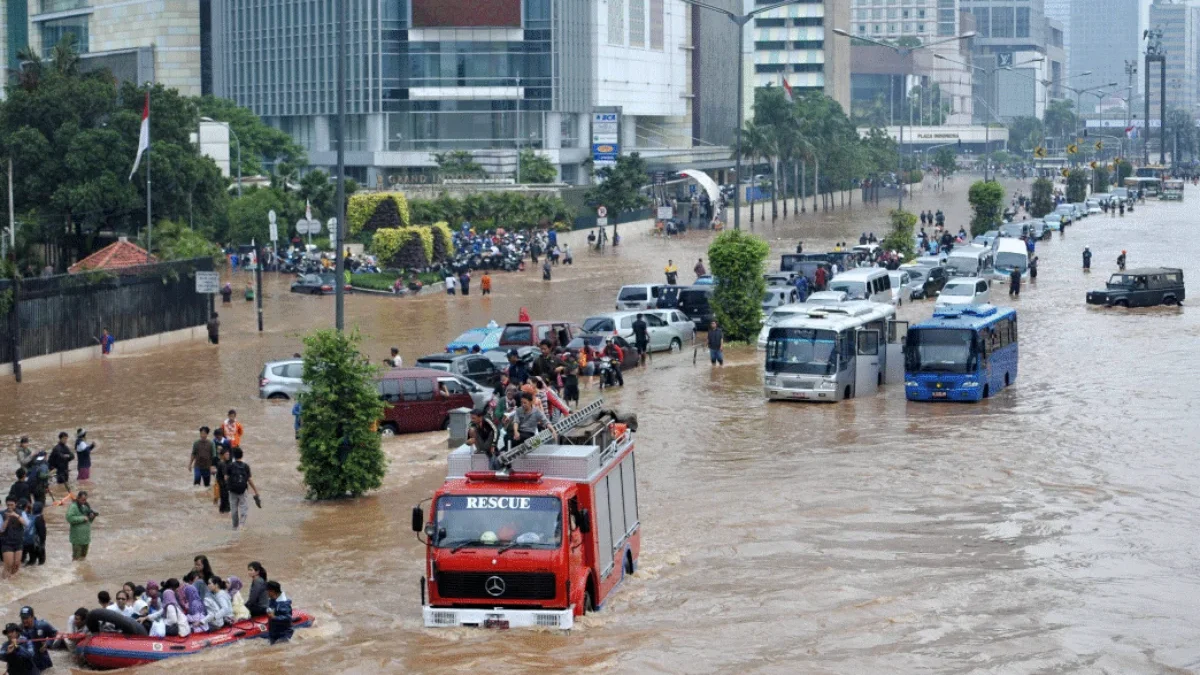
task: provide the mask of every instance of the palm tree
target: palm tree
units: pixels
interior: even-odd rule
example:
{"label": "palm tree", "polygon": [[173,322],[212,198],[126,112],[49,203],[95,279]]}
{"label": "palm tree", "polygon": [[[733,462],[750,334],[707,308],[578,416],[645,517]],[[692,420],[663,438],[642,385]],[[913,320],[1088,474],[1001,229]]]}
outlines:
{"label": "palm tree", "polygon": [[[755,163],[761,158],[765,158],[770,156],[771,141],[768,130],[758,125],[752,120],[747,120],[743,128],[742,151],[742,158],[750,162],[749,174],[753,177]],[[750,223],[754,223],[754,204],[751,200]],[[743,176],[737,176],[738,185],[736,189],[741,190]]]}
{"label": "palm tree", "polygon": [[78,37],[72,33],[66,33],[52,49],[51,56],[55,71],[60,75],[69,76],[74,76],[78,74],[81,60],[78,50]]}
{"label": "palm tree", "polygon": [[16,56],[20,64],[20,69],[16,76],[19,86],[27,91],[32,91],[37,88],[44,70],[44,63],[39,54],[29,47],[25,47],[17,52]]}

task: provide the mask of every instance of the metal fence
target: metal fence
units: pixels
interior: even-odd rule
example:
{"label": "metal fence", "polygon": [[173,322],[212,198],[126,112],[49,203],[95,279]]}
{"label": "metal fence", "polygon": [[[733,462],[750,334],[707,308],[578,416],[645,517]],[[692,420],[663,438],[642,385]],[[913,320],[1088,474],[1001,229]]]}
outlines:
{"label": "metal fence", "polygon": [[210,257],[120,269],[120,274],[96,272],[24,279],[16,289],[12,280],[0,280],[0,295],[8,295],[5,291],[16,290],[16,300],[8,317],[0,317],[0,363],[12,363],[14,339],[11,313],[15,310],[21,360],[96,345],[104,328],[120,341],[203,325],[208,318],[209,296],[195,293],[195,271],[213,271],[213,261]]}

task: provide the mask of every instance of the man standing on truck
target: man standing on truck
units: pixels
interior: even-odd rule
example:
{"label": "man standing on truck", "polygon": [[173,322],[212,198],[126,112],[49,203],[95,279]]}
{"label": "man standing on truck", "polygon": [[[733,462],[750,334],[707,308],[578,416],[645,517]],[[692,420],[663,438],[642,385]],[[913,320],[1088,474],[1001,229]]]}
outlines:
{"label": "man standing on truck", "polygon": [[471,425],[468,431],[467,443],[473,447],[474,452],[485,455],[489,458],[489,467],[494,470],[499,467],[495,464],[496,454],[496,444],[498,436],[498,431],[494,423],[485,413],[483,409],[474,409],[471,414]]}
{"label": "man standing on truck", "polygon": [[556,381],[558,372],[561,367],[561,365],[552,353],[553,345],[548,339],[544,339],[539,343],[540,354],[533,364],[531,374],[549,382]]}

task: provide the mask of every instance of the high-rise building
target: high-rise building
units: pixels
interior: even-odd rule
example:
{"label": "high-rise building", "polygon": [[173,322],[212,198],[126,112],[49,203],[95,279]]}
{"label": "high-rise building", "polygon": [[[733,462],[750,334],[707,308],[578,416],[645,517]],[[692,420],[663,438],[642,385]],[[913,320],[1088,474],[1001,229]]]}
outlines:
{"label": "high-rise building", "polygon": [[[748,69],[745,80],[747,115],[753,102],[753,89],[770,86],[780,87],[785,78],[797,97],[811,91],[820,91],[837,101],[848,112],[850,108],[850,40],[832,34],[832,28],[849,29],[851,15],[848,0],[812,0],[799,4],[786,6],[759,15],[746,26],[747,57],[744,64]],[[744,0],[745,11],[773,3],[765,0]]]}
{"label": "high-rise building", "polygon": [[145,82],[153,81],[178,90],[184,95],[199,95],[211,91],[211,61],[210,0],[7,0],[0,11],[3,22],[0,38],[6,73],[19,68],[18,53],[27,48],[47,58],[56,43],[68,33],[75,36],[84,69],[107,68],[121,81]]}
{"label": "high-rise building", "polygon": [[1048,100],[1062,80],[1066,56],[1062,46],[1062,24],[1044,16],[1044,0],[971,0],[969,8],[975,20],[976,37],[973,41],[974,63],[984,71],[977,72],[975,80],[976,122],[1005,121],[1022,116],[1041,117]]}
{"label": "high-rise building", "polygon": [[[971,123],[973,110],[972,87],[974,70],[970,67],[970,54],[967,48],[968,41],[946,43],[913,53],[914,59],[903,60],[914,71],[901,73],[895,70],[898,63],[889,63],[887,53],[865,48],[852,59],[856,65],[852,68],[852,99],[859,104],[863,97],[878,98],[881,85],[887,89],[890,110],[895,108],[895,101],[904,99],[903,91],[919,84],[937,84],[937,97],[950,106],[950,113],[945,120],[947,124],[964,125]],[[868,0],[854,0],[850,33],[875,40],[892,41],[916,40],[924,43],[965,33],[964,28],[950,20],[952,16],[961,22],[960,0],[902,0],[899,6],[884,6]],[[946,59],[931,58],[933,54],[939,54]],[[897,82],[898,75],[905,78]]]}
{"label": "high-rise building", "polygon": [[[1073,2],[1071,6],[1070,86],[1081,90],[1116,82],[1123,85],[1126,81],[1125,60],[1139,59],[1140,43],[1140,0],[1088,0],[1084,2]],[[1081,108],[1085,111],[1093,109],[1098,101],[1095,97],[1085,96],[1081,101]],[[1081,74],[1089,71],[1089,75]]]}
{"label": "high-rise building", "polygon": [[[607,161],[614,152],[638,151],[648,158],[692,145],[692,10],[678,0],[348,0],[346,149],[347,174],[372,186],[411,175],[428,174],[436,167],[435,153],[465,149],[492,174],[511,175],[520,149],[534,150],[557,166],[565,183],[587,181],[586,163]],[[335,164],[337,127],[336,4],[323,0],[213,0],[214,88],[218,95],[233,99],[298,140],[315,166]],[[732,45],[704,42],[699,51],[722,50],[732,59]],[[596,114],[615,115],[594,126]]]}
{"label": "high-rise building", "polygon": [[[1173,2],[1158,0],[1149,7],[1149,28],[1162,30],[1161,47],[1166,56],[1167,77],[1166,101],[1168,109],[1179,108],[1195,114],[1200,82],[1200,8],[1183,2]],[[1158,101],[1157,91],[1159,82],[1155,80],[1153,86],[1155,95],[1152,100]],[[1157,64],[1151,70],[1152,77],[1157,78],[1159,73]]]}
{"label": "high-rise building", "polygon": [[[736,91],[739,61],[733,58],[738,34],[738,26],[719,12],[702,9],[693,9],[691,18],[692,48],[692,134],[697,144],[733,145],[737,111],[736,97],[729,93]],[[707,0],[708,4],[736,13],[740,11],[743,0]]]}
{"label": "high-rise building", "polygon": [[1068,64],[1068,70],[1069,72],[1071,28],[1070,21],[1071,7],[1074,0],[1044,0],[1044,11],[1047,18],[1057,22],[1062,25],[1063,47],[1067,54]]}

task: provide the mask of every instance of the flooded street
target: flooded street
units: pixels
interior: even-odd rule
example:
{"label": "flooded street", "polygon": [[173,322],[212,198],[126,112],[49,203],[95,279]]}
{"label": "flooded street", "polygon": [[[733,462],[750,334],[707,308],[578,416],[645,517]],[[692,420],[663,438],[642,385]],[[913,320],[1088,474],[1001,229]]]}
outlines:
{"label": "flooded street", "polygon": [[[382,491],[350,503],[304,502],[289,403],[259,401],[256,382],[263,363],[299,352],[304,331],[333,322],[333,299],[294,295],[273,274],[265,296],[266,333],[257,334],[252,302],[223,306],[220,349],[202,343],[26,374],[25,382],[0,381],[0,441],[7,449],[24,433],[48,449],[56,432],[84,426],[97,444],[90,488],[97,519],[88,563],[70,564],[63,507],[48,507],[48,563],[0,584],[6,622],[26,603],[61,629],[76,606],[94,607],[97,591],[185,574],[195,554],[207,553],[217,574],[245,577],[246,562],[260,560],[300,608],[318,617],[290,646],[238,645],[170,663],[171,673],[445,672],[1098,673],[1192,672],[1200,668],[1200,481],[1198,389],[1200,312],[1188,309],[1102,310],[1084,305],[1086,290],[1102,287],[1123,248],[1131,266],[1188,266],[1200,256],[1195,214],[1200,192],[1189,186],[1184,203],[1149,202],[1122,218],[1096,214],[1037,246],[1040,276],[1017,300],[1022,356],[1018,381],[993,399],[974,405],[907,404],[901,384],[885,386],[877,396],[830,405],[764,403],[759,354],[747,347],[729,348],[724,369],[711,370],[704,354],[656,355],[649,372],[633,371],[609,401],[639,414],[640,569],[599,613],[585,618],[572,634],[424,629],[418,592],[424,551],[410,530],[410,508],[442,483],[446,435],[424,434],[384,442],[392,463]],[[667,243],[623,227],[623,244],[602,256],[577,249],[574,268],[557,268],[549,285],[536,270],[494,276],[494,296],[347,297],[347,325],[360,327],[366,353],[378,364],[397,345],[407,363],[436,351],[465,328],[514,319],[523,305],[537,318],[574,320],[610,309],[621,284],[660,280],[667,258],[674,258],[686,280],[711,239],[703,233]],[[215,426],[233,407],[247,428],[243,447],[264,501],[240,536],[191,482],[188,459],[197,426]],[[800,238],[813,252],[885,227],[887,203],[754,226],[772,244],[771,271]],[[965,176],[941,192],[918,193],[913,209],[944,209],[949,229],[969,228]],[[901,309],[902,318],[921,320],[933,304],[918,301]],[[1095,253],[1091,275],[1080,270],[1084,245]],[[993,299],[1010,304],[1000,283]],[[138,672],[168,672],[161,664]]]}

